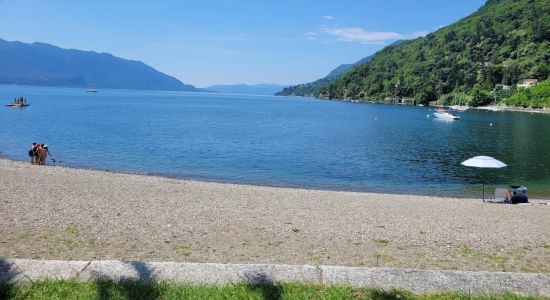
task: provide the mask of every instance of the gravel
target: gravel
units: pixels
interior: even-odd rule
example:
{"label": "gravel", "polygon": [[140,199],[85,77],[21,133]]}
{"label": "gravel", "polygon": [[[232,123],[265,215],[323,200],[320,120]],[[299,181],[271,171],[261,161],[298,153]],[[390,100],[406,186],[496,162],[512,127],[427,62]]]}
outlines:
{"label": "gravel", "polygon": [[262,263],[328,265],[484,271],[550,272],[550,205],[540,205],[546,200],[537,200],[535,205],[527,206],[482,203],[479,199],[458,199],[421,196],[309,190],[206,182],[51,166],[35,166],[27,163],[0,159],[0,256],[14,258],[75,260],[97,260],[101,259],[224,263]]}

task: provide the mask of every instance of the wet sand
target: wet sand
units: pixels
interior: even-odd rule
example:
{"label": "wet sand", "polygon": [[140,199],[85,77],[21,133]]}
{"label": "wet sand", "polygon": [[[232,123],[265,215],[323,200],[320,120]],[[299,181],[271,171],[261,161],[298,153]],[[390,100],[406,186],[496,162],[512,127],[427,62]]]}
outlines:
{"label": "wet sand", "polygon": [[550,273],[550,205],[542,205],[538,199],[533,207],[483,203],[478,199],[457,199],[420,196],[309,190],[218,183],[173,179],[161,177],[47,166],[33,166],[27,163],[0,159],[0,257],[16,258],[80,260],[105,259],[159,261],[235,263],[265,263],[386,267],[434,269],[534,272]]}

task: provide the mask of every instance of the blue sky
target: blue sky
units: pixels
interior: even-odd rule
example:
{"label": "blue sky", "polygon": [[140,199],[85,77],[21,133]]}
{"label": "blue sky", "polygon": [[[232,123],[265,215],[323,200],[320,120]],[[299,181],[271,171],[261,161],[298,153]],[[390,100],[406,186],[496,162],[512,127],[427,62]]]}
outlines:
{"label": "blue sky", "polygon": [[153,1],[137,0],[97,1],[41,0],[0,0],[0,38],[28,42],[44,42],[67,48],[108,52],[123,58],[140,60],[187,83],[200,87],[216,84],[259,83],[296,84],[319,79],[340,64],[354,62],[377,51],[397,39],[417,37],[454,22],[472,13],[484,4],[485,0],[388,0],[382,1],[360,0],[319,1],[305,0],[254,1],[250,0]]}

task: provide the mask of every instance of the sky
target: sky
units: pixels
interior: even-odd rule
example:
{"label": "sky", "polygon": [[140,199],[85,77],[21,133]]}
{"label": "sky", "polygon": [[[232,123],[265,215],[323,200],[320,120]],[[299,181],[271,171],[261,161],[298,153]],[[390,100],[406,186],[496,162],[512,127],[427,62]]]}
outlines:
{"label": "sky", "polygon": [[251,0],[203,0],[199,1],[171,0],[93,0],[0,0],[0,38],[10,41],[43,42],[66,48],[107,52],[126,59],[139,60],[186,83],[201,87],[217,84],[249,84],[270,83],[286,85],[309,82],[323,77],[340,64],[352,63],[372,54],[396,40],[415,38],[449,25],[474,12],[484,4],[485,0],[349,0],[328,1],[300,0],[255,1]]}

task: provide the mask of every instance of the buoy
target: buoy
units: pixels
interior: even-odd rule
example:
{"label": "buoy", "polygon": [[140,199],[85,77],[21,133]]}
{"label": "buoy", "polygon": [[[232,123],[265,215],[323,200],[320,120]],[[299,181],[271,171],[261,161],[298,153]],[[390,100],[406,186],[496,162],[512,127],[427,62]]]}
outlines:
{"label": "buoy", "polygon": [[428,118],[431,116],[429,114],[425,116]]}
{"label": "buoy", "polygon": [[375,117],[374,120],[377,121],[378,119],[379,118]]}
{"label": "buoy", "polygon": [[493,123],[490,123],[490,126],[493,126]]}

